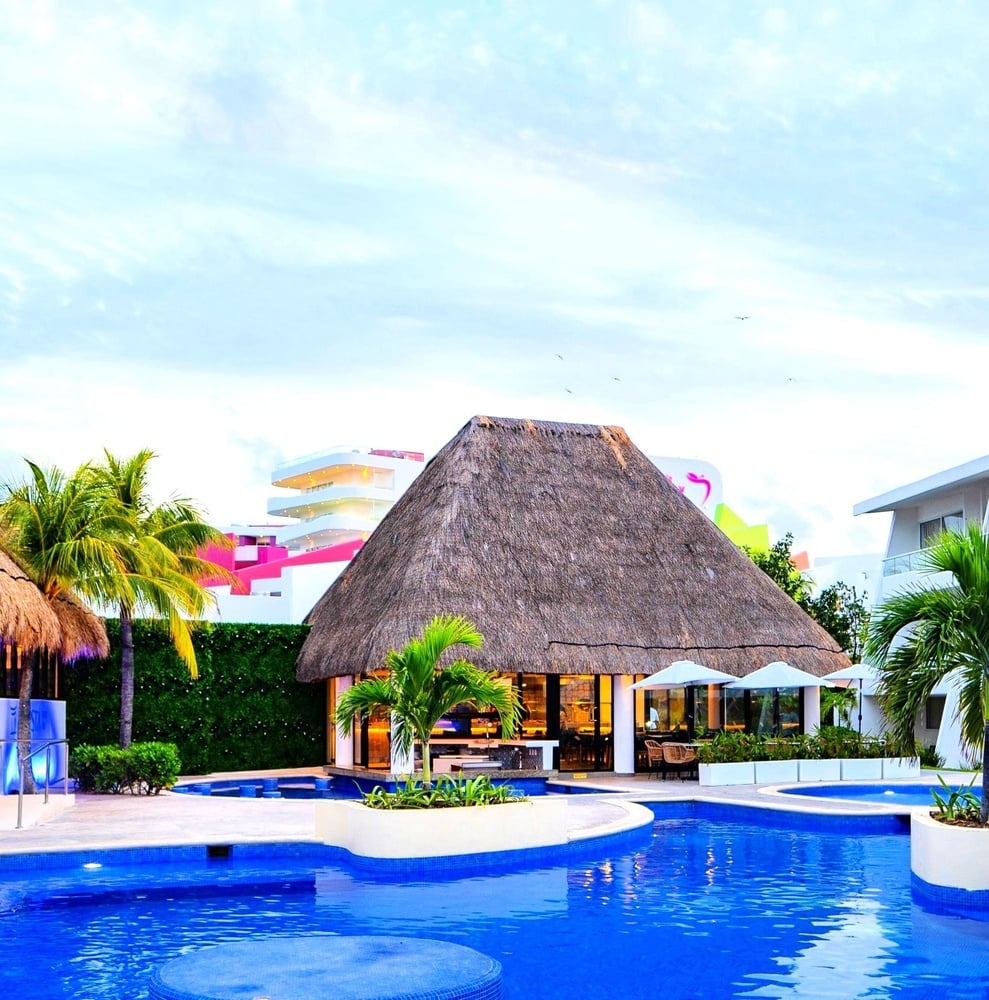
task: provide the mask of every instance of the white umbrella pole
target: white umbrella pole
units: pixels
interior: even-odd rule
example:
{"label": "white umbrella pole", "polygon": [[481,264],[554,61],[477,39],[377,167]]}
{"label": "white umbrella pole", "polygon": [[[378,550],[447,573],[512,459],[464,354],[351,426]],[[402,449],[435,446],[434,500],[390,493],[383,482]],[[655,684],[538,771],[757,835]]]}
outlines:
{"label": "white umbrella pole", "polygon": [[858,729],[859,735],[861,738],[862,730],[862,699],[863,695],[862,684],[862,679],[859,678],[858,683],[859,687],[858,708]]}

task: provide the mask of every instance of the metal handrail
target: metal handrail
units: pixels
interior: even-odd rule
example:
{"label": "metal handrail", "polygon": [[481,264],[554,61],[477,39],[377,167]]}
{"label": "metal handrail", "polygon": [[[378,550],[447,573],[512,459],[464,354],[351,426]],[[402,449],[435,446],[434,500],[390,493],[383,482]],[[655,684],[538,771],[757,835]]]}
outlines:
{"label": "metal handrail", "polygon": [[[49,795],[50,755],[51,747],[57,745],[68,745],[68,739],[60,739],[46,740],[44,744],[30,751],[22,757],[19,748],[21,740],[15,739],[0,739],[0,746],[11,744],[18,747],[18,759],[19,777],[17,818],[16,829],[23,829],[23,799],[25,779],[24,767],[34,756],[44,751],[46,756],[45,777],[44,804],[48,805]],[[63,779],[63,794],[68,794],[68,762],[66,758],[66,767]],[[31,739],[32,744],[39,741]]]}

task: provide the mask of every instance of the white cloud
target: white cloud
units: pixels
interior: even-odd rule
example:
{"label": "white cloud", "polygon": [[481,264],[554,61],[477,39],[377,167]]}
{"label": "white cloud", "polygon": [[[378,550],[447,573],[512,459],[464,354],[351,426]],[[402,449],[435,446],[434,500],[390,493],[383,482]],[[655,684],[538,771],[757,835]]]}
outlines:
{"label": "white cloud", "polygon": [[631,3],[628,12],[628,33],[632,43],[648,48],[663,47],[678,41],[678,33],[674,23],[662,4],[647,1]]}
{"label": "white cloud", "polygon": [[[414,21],[385,9],[369,21],[354,7],[282,3],[154,8],[0,3],[0,117],[13,140],[0,145],[10,196],[0,217],[0,334],[10,349],[0,376],[0,418],[9,447],[68,465],[101,449],[158,448],[162,483],[203,498],[224,521],[260,518],[269,489],[259,455],[316,451],[332,438],[434,451],[475,412],[625,424],[643,450],[707,458],[724,471],[727,500],[748,520],[803,511],[810,549],[844,551],[870,533],[849,516],[854,501],[983,452],[981,319],[985,153],[979,122],[986,28],[974,13],[875,12],[867,26],[853,4],[806,12],[796,6],[726,5],[716,20],[697,5],[596,3],[557,10],[517,4],[471,13],[419,7]],[[931,433],[931,415],[948,414],[951,433]]]}

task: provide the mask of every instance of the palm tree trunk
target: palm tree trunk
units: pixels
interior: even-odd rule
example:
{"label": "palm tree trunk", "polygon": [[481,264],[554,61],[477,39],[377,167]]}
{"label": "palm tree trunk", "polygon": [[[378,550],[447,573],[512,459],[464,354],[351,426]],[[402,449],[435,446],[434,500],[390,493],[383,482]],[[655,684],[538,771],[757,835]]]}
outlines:
{"label": "palm tree trunk", "polygon": [[[429,752],[428,735],[424,740],[420,738],[422,756],[423,776],[423,786],[426,790],[431,788],[431,773]],[[413,752],[413,764],[414,762],[414,750]]]}
{"label": "palm tree trunk", "polygon": [[17,737],[18,741],[19,786],[25,794],[34,793],[35,788],[29,755],[31,748],[31,701],[35,662],[39,651],[34,651],[21,656],[21,664],[18,707]]}
{"label": "palm tree trunk", "polygon": [[987,718],[984,734],[983,745],[982,782],[981,823],[986,824],[989,813],[989,718]]}
{"label": "palm tree trunk", "polygon": [[121,605],[119,610],[121,633],[121,689],[119,743],[122,749],[130,748],[132,737],[134,690],[134,647],[131,615],[127,607]]}

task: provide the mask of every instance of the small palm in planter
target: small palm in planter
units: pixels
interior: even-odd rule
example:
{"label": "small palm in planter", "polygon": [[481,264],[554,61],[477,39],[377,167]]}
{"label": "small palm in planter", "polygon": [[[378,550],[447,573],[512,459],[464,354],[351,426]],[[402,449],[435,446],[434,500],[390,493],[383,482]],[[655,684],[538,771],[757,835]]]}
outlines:
{"label": "small palm in planter", "polygon": [[387,677],[365,679],[344,692],[337,703],[336,722],[347,736],[363,718],[378,710],[390,713],[392,720],[392,742],[399,753],[406,757],[416,745],[421,748],[424,787],[431,787],[428,745],[430,733],[440,719],[459,704],[469,704],[476,707],[491,706],[499,716],[503,739],[509,739],[518,727],[521,711],[518,695],[512,687],[499,681],[494,674],[480,669],[463,659],[457,659],[445,667],[439,667],[439,659],[452,647],[462,645],[479,648],[484,640],[473,624],[462,616],[436,616],[425,628],[421,637],[410,640],[401,651],[391,650],[384,659],[389,672]]}

